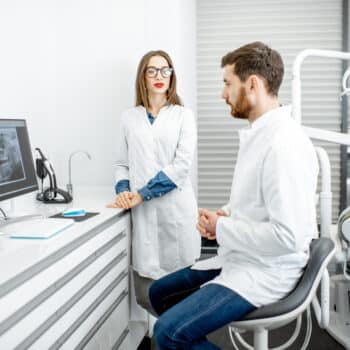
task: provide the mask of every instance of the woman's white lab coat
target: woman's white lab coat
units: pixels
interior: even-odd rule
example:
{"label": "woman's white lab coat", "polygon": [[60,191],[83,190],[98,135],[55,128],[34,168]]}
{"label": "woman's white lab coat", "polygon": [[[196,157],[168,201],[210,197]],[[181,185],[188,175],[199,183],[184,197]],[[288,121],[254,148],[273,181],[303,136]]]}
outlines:
{"label": "woman's white lab coat", "polygon": [[157,279],[168,273],[191,264],[200,256],[200,236],[196,230],[197,210],[196,200],[190,179],[190,171],[196,145],[196,130],[195,121],[192,113],[189,109],[176,105],[169,105],[162,108],[154,122],[150,123],[145,108],[141,106],[129,109],[122,114],[119,133],[116,143],[117,147],[116,182],[125,179],[130,180],[130,190],[135,192],[142,187],[161,170],[176,184],[177,188],[159,197],[143,203],[132,209],[132,266],[142,276]]}

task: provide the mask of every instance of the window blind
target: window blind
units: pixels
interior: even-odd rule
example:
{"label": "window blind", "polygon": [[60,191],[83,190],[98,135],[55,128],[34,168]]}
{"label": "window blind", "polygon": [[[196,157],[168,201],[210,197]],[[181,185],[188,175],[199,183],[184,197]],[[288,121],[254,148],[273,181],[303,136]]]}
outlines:
{"label": "window blind", "polygon": [[[215,209],[228,202],[233,174],[238,148],[238,129],[245,126],[246,122],[233,119],[230,115],[230,109],[221,98],[222,84],[221,56],[247,43],[259,40],[264,42],[281,53],[285,65],[285,76],[280,90],[279,99],[282,104],[291,104],[292,64],[297,54],[304,49],[324,49],[342,51],[342,0],[321,1],[307,0],[284,1],[270,0],[262,2],[257,0],[218,0],[214,2],[210,0],[197,0],[197,67],[198,139],[198,196],[199,206]],[[336,131],[341,131],[341,104],[339,98],[341,87],[342,69],[340,60],[309,57],[302,65],[302,121],[304,125]],[[332,167],[333,213],[334,221],[339,213],[340,193],[340,146],[317,141],[313,143],[325,148],[330,158]]]}

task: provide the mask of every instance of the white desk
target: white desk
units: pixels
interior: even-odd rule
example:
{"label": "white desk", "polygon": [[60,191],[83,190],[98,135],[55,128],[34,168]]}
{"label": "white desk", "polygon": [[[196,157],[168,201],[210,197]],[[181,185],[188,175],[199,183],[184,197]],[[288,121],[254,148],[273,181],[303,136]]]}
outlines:
{"label": "white desk", "polygon": [[89,188],[76,192],[74,203],[55,205],[38,203],[31,197],[24,206],[36,204],[37,211],[49,216],[70,207],[82,207],[91,212],[100,212],[100,214],[82,222],[78,222],[57,235],[46,240],[15,240],[8,237],[0,237],[0,349],[83,349],[122,349],[133,350],[129,345],[129,292],[128,281],[130,220],[129,213],[122,210],[105,208],[106,204],[113,199],[113,188]]}

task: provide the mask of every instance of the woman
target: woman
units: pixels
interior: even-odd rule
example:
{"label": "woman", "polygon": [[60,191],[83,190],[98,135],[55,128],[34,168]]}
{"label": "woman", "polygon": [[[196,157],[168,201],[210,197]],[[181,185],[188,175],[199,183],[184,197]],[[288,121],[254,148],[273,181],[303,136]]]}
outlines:
{"label": "woman", "polygon": [[121,119],[120,134],[117,140],[116,187],[117,198],[112,206],[125,209],[132,208],[133,231],[132,236],[132,264],[138,278],[146,278],[152,281],[178,269],[192,264],[200,254],[200,237],[196,230],[197,207],[194,192],[189,178],[196,144],[196,130],[195,121],[191,110],[182,106],[176,91],[176,77],[172,61],[166,52],[158,50],[149,52],[143,56],[139,64],[136,81],[136,106],[124,112]]}

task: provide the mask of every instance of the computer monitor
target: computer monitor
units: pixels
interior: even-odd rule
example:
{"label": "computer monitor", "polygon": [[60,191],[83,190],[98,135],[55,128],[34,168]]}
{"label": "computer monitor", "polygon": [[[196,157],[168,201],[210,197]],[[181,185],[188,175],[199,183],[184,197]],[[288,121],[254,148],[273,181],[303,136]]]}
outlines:
{"label": "computer monitor", "polygon": [[38,190],[38,186],[30,143],[25,119],[0,119],[0,201],[18,196],[29,192]]}

